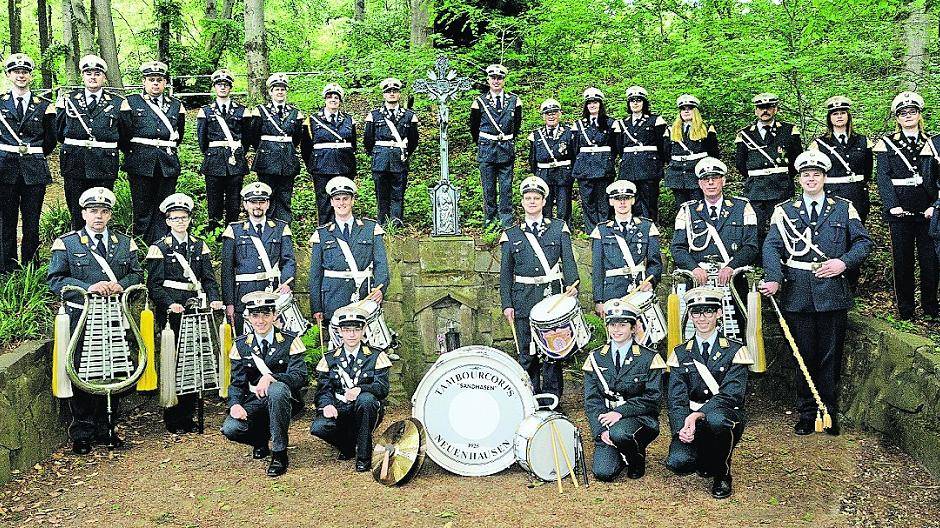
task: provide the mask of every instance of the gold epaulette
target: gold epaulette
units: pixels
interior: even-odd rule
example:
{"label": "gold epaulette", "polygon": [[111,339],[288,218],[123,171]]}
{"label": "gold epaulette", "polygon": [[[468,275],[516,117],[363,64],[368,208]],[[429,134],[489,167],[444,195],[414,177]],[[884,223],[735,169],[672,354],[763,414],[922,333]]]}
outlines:
{"label": "gold epaulette", "polygon": [[659,354],[655,353],[649,368],[650,370],[659,369],[666,369],[667,365]]}
{"label": "gold epaulette", "polygon": [[300,337],[295,337],[290,346],[289,355],[293,355],[302,354],[307,350]]}
{"label": "gold epaulette", "polygon": [[392,363],[390,359],[385,352],[380,352],[376,360],[375,367],[377,369],[383,369],[391,367]]}
{"label": "gold epaulette", "polygon": [[733,359],[733,363],[738,364],[749,365],[754,364],[754,360],[752,356],[746,346],[741,346],[736,353]]}

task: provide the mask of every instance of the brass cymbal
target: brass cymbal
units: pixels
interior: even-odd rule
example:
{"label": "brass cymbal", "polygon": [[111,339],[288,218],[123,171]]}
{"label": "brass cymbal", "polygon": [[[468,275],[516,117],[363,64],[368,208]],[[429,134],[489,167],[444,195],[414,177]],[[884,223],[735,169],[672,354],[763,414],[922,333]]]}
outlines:
{"label": "brass cymbal", "polygon": [[424,428],[420,421],[414,418],[409,418],[392,423],[375,443],[372,456],[372,473],[375,480],[387,486],[403,485],[419,472],[425,458],[426,442]]}

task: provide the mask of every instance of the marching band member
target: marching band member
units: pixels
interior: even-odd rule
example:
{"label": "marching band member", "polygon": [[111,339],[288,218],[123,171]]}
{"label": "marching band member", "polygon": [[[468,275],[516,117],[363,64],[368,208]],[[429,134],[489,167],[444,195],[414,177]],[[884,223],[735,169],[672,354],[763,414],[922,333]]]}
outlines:
{"label": "marching band member", "polygon": [[[531,172],[547,183],[549,189],[545,209],[546,215],[569,223],[571,215],[571,194],[573,183],[571,172],[571,164],[573,152],[573,134],[570,128],[559,123],[562,113],[560,103],[554,99],[546,99],[539,107],[545,125],[529,134],[528,138],[530,142],[529,165]],[[553,216],[556,204],[558,214]]]}
{"label": "marching band member", "polygon": [[251,169],[258,174],[258,180],[272,187],[272,202],[269,216],[290,224],[293,218],[291,204],[295,180],[301,169],[296,148],[302,144],[305,134],[303,125],[304,121],[304,113],[296,106],[287,102],[288,86],[288,76],[283,73],[273,73],[266,81],[270,102],[256,106],[251,112],[253,121],[251,137],[251,143],[255,150],[255,155]]}
{"label": "marching band member", "polygon": [[246,157],[246,151],[249,145],[247,133],[251,127],[252,111],[230,97],[234,79],[233,75],[228,69],[219,69],[214,72],[211,77],[216,98],[213,103],[201,107],[197,116],[196,129],[196,138],[204,157],[200,170],[206,181],[207,212],[210,222],[216,226],[221,224],[224,216],[225,224],[237,221],[240,211],[238,196],[245,176],[248,172]]}
{"label": "marching band member", "polygon": [[383,299],[383,289],[389,284],[389,273],[383,229],[375,220],[353,217],[352,210],[358,188],[353,181],[343,176],[336,176],[327,183],[326,191],[330,196],[336,219],[317,229],[310,238],[312,248],[309,278],[310,303],[311,311],[322,328],[322,321],[329,323],[338,308],[370,296],[379,303]]}
{"label": "marching band member", "polygon": [[378,214],[378,221],[384,224],[392,223],[403,225],[404,196],[407,183],[411,156],[418,146],[418,118],[412,109],[402,107],[400,101],[403,84],[398,78],[386,78],[379,84],[382,90],[384,102],[383,106],[374,109],[367,115],[363,137],[365,151],[372,159],[372,172],[375,185]]}
{"label": "marching band member", "polygon": [[732,495],[731,459],[733,451],[743,432],[745,420],[744,404],[749,366],[754,362],[748,350],[742,343],[724,337],[717,327],[721,318],[723,292],[704,286],[691,289],[684,295],[689,316],[695,326],[695,335],[672,351],[666,364],[671,368],[668,385],[668,411],[672,438],[666,463],[667,467],[679,475],[686,475],[696,470],[701,477],[713,477],[711,495],[718,499],[724,499]]}
{"label": "marching band member", "polygon": [[369,313],[353,304],[338,309],[335,314],[343,344],[335,350],[324,353],[316,368],[317,380],[316,406],[318,413],[310,427],[310,434],[320,438],[339,449],[339,461],[356,457],[355,469],[358,473],[371,469],[372,445],[372,434],[384,416],[383,404],[389,393],[389,370],[392,364],[385,351],[365,345],[363,341],[364,330]]}
{"label": "marching band member", "polygon": [[[519,363],[529,374],[535,393],[548,392],[560,397],[563,389],[561,362],[548,360],[542,361],[536,356],[529,323],[530,312],[537,303],[550,295],[561,293],[564,288],[573,286],[578,279],[578,272],[574,258],[569,228],[565,222],[544,217],[542,213],[549,190],[547,184],[535,175],[521,181],[520,190],[525,217],[522,224],[507,229],[501,236],[500,289],[501,303],[506,320],[514,326]],[[570,290],[573,296],[577,295],[577,288]]]}
{"label": "marching band member", "polygon": [[[156,328],[161,329],[168,323],[178,337],[180,330],[181,318],[188,302],[201,297],[214,310],[224,309],[213,269],[210,251],[206,242],[189,233],[194,205],[192,198],[180,192],[168,197],[160,205],[160,210],[165,214],[170,233],[150,246],[147,256],[148,271],[147,284],[150,297],[156,306]],[[198,427],[193,419],[197,395],[193,393],[178,396],[178,405],[164,410],[164,420],[167,430],[172,433],[182,434],[197,431]]]}
{"label": "marching band member", "polygon": [[84,87],[61,95],[56,104],[56,123],[57,139],[62,145],[59,158],[66,201],[72,220],[71,225],[73,230],[79,230],[84,224],[78,199],[84,191],[93,187],[103,187],[112,189],[118,175],[120,130],[118,126],[123,97],[106,92],[103,88],[108,67],[104,60],[94,55],[87,55],[80,60],[80,67]]}
{"label": "marching band member", "polygon": [[288,433],[291,417],[303,409],[302,391],[308,383],[308,374],[305,359],[305,348],[300,338],[293,333],[275,328],[277,293],[256,291],[245,295],[240,301],[247,309],[252,331],[237,338],[230,353],[232,380],[229,389],[229,413],[222,425],[221,431],[229,440],[253,446],[253,459],[271,458],[266,474],[272,478],[287,472],[289,460],[287,455]]}
{"label": "marching band member", "polygon": [[700,101],[692,95],[684,94],[677,99],[676,104],[679,112],[671,127],[667,129],[665,138],[667,155],[669,156],[668,165],[665,172],[665,183],[668,188],[672,189],[677,207],[700,196],[695,168],[699,160],[708,157],[719,158],[719,148],[717,136],[714,126],[706,125],[703,120],[699,108]]}
{"label": "marching band member", "polygon": [[795,176],[793,161],[802,151],[799,128],[792,124],[777,120],[779,100],[777,95],[770,93],[762,93],[755,96],[752,100],[755,106],[756,121],[738,132],[736,139],[735,167],[744,178],[744,192],[756,214],[758,230],[758,244],[762,243],[767,232],[770,215],[775,204],[792,196],[794,192],[793,180]]}
{"label": "marching band member", "polygon": [[606,191],[615,213],[614,219],[598,225],[591,234],[592,242],[592,279],[595,308],[599,317],[605,314],[604,302],[625,296],[632,288],[640,284],[649,276],[655,277],[641,286],[642,291],[651,291],[661,278],[663,268],[658,228],[650,219],[633,216],[631,211],[635,201],[636,187],[632,181],[618,180],[609,185]]}
{"label": "marching band member", "polygon": [[584,221],[584,231],[591,234],[595,227],[608,219],[610,208],[605,190],[614,178],[614,169],[613,165],[616,137],[612,129],[614,120],[607,115],[604,93],[592,87],[585,90],[582,95],[584,101],[581,119],[575,121],[572,127],[574,138],[574,161],[571,175],[578,183]]}
{"label": "marching band member", "polygon": [[124,154],[123,168],[128,176],[132,201],[134,222],[134,235],[142,238],[149,243],[161,237],[162,231],[158,206],[168,196],[174,193],[181,169],[178,148],[184,138],[186,110],[179,99],[165,93],[169,80],[168,67],[164,62],[153,61],[144,63],[140,66],[144,92],[140,94],[128,94],[121,105],[120,138],[120,148]]}
{"label": "marching band member", "polygon": [[[824,190],[826,176],[832,165],[831,159],[819,151],[810,150],[797,157],[795,162],[803,195],[777,205],[774,211],[770,230],[763,247],[764,282],[760,287],[762,294],[773,295],[781,290],[780,303],[784,318],[790,327],[800,329],[793,337],[823,401],[834,421],[827,433],[839,435],[837,416],[840,372],[847,322],[847,313],[854,302],[845,274],[847,270],[858,268],[873,249],[873,244],[852,203],[846,199],[827,195]],[[818,407],[804,379],[800,378],[796,403],[801,417],[793,429],[798,436],[812,434]]]}
{"label": "marching band member", "polygon": [[506,77],[508,70],[502,64],[491,64],[486,69],[489,90],[486,95],[477,96],[471,105],[470,114],[470,130],[474,143],[478,145],[477,160],[479,164],[484,201],[484,224],[488,225],[498,221],[504,229],[511,227],[513,220],[512,188],[515,154],[515,145],[514,140],[522,126],[522,102],[518,95],[504,90]]}
{"label": "marching band member", "polygon": [[[85,190],[79,199],[85,226],[80,230],[62,235],[54,241],[47,277],[50,290],[61,297],[62,288],[67,285],[77,286],[95,294],[105,296],[121,293],[129,286],[143,283],[143,274],[137,256],[137,246],[129,236],[108,230],[116,199],[114,193],[102,186]],[[69,402],[72,418],[68,433],[73,443],[73,452],[80,455],[88,454],[95,443],[110,442],[109,448],[121,448],[125,444],[119,437],[110,435],[105,397],[81,392],[77,388]],[[64,301],[71,321],[70,332],[74,333],[83,308],[78,297],[67,297]],[[117,415],[119,396],[111,395],[113,414]]]}
{"label": "marching band member", "polygon": [[606,304],[604,317],[610,341],[591,352],[583,365],[584,375],[584,398],[585,412],[595,444],[592,472],[599,481],[613,481],[626,465],[628,478],[639,479],[645,474],[646,448],[659,434],[659,406],[662,390],[662,374],[667,366],[658,353],[633,341],[633,331],[639,315],[637,307],[617,299]]}
{"label": "marching band member", "polygon": [[637,199],[641,213],[656,222],[658,217],[659,184],[663,177],[663,169],[666,154],[663,139],[667,124],[661,116],[650,112],[649,95],[642,86],[630,86],[626,92],[630,113],[628,117],[616,120],[612,126],[617,135],[617,150],[621,157],[619,169],[619,179],[627,179],[637,186]]}
{"label": "marching band member", "polygon": [[339,175],[354,180],[356,173],[356,159],[355,152],[357,141],[356,123],[351,115],[342,110],[344,91],[338,84],[330,83],[323,88],[324,108],[318,113],[310,115],[306,122],[306,132],[302,149],[308,172],[314,181],[315,187],[319,225],[324,225],[333,219],[333,210],[330,203],[331,197],[326,188],[329,181]]}
{"label": "marching band member", "polygon": [[921,112],[925,106],[922,97],[913,92],[902,92],[892,101],[892,111],[896,117],[898,131],[879,140],[873,149],[877,159],[877,184],[883,207],[882,213],[890,231],[895,292],[899,315],[902,320],[914,319],[915,312],[915,247],[920,271],[921,304],[925,315],[930,318],[940,317],[938,302],[938,258],[929,235],[929,218],[933,213],[931,208],[937,197],[937,186],[922,171],[920,155],[929,142],[925,133]]}
{"label": "marching band member", "polygon": [[240,333],[243,327],[243,314],[245,307],[241,300],[247,293],[266,289],[282,294],[291,292],[290,280],[294,279],[296,264],[290,227],[281,220],[267,218],[266,214],[270,204],[271,187],[263,183],[255,182],[244,187],[241,192],[244,207],[248,213],[248,218],[242,222],[231,223],[223,233],[221,280],[222,299],[226,307],[227,316],[233,323],[233,332]]}
{"label": "marching band member", "polygon": [[670,249],[677,268],[692,271],[697,285],[705,285],[708,280],[708,271],[701,265],[714,260],[720,264],[717,281],[722,287],[727,284],[735,268],[754,264],[759,254],[758,243],[757,215],[746,197],[725,196],[723,192],[727,170],[726,164],[716,158],[707,157],[696,163],[695,172],[703,198],[682,204],[677,215]]}

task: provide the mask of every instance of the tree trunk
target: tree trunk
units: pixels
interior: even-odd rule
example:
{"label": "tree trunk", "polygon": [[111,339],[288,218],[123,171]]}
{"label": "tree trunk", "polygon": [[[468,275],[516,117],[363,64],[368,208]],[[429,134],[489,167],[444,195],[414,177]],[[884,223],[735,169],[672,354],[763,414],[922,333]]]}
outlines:
{"label": "tree trunk", "polygon": [[429,33],[429,4],[430,0],[410,0],[411,13],[410,34],[410,44],[412,49],[425,47],[427,45]]}
{"label": "tree trunk", "polygon": [[[225,32],[216,27],[209,38],[207,47],[210,65],[213,70],[217,68],[221,59],[225,38]],[[206,11],[206,19],[231,20],[234,6],[235,0],[223,0],[221,17],[217,17],[217,7],[216,0],[207,0]]]}
{"label": "tree trunk", "polygon": [[21,6],[19,0],[8,0],[8,14],[10,38],[10,49],[11,53],[20,53],[22,50],[22,33]]}
{"label": "tree trunk", "polygon": [[45,58],[49,45],[49,12],[47,0],[37,0],[37,8],[38,28],[40,44],[40,54],[41,56],[39,61],[42,79],[42,84],[44,88],[52,88],[53,84],[53,79],[52,72]]}
{"label": "tree trunk", "polygon": [[906,77],[908,89],[913,91],[917,89],[919,81],[924,80],[924,62],[927,32],[929,21],[924,0],[919,0],[911,3],[911,13],[904,26],[906,45],[905,61],[906,65]]}
{"label": "tree trunk", "polygon": [[365,12],[365,0],[354,0],[354,19],[359,21],[364,20]]}
{"label": "tree trunk", "polygon": [[108,78],[110,85],[116,88],[123,88],[123,84],[120,65],[119,62],[111,8],[111,0],[93,0],[93,6],[95,7],[96,21],[98,29],[98,42],[102,57],[108,65]]}
{"label": "tree trunk", "polygon": [[215,19],[218,15],[217,4],[217,0],[207,0],[204,13],[204,18],[209,19]]}
{"label": "tree trunk", "polygon": [[172,0],[158,0],[154,2],[154,14],[159,24],[158,37],[158,55],[161,61],[165,62],[169,62],[170,53],[171,23],[175,16],[178,10]]}
{"label": "tree trunk", "polygon": [[263,88],[269,71],[264,25],[264,0],[246,0],[244,11],[244,27],[246,59],[248,74],[249,97],[257,100],[264,92]]}
{"label": "tree trunk", "polygon": [[75,84],[79,81],[78,60],[77,51],[79,46],[73,23],[72,8],[70,0],[61,0],[62,16],[62,22],[63,26],[62,33],[65,46],[65,64],[67,80],[69,84]]}
{"label": "tree trunk", "polygon": [[84,55],[94,53],[94,41],[92,28],[84,0],[69,0],[71,4],[71,10],[73,30],[77,36],[78,44],[75,55],[79,58]]}

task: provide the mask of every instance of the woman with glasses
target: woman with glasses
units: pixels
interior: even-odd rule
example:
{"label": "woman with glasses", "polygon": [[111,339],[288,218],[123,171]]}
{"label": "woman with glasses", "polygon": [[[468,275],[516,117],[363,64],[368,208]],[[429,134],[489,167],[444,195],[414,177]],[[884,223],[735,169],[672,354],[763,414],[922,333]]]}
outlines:
{"label": "woman with glasses", "polygon": [[625,179],[633,182],[637,188],[637,198],[638,214],[657,222],[658,217],[659,184],[662,179],[665,156],[663,137],[667,124],[661,116],[651,113],[648,93],[642,86],[631,86],[626,90],[630,115],[614,122],[613,129],[617,136],[617,151],[621,157],[619,169],[619,179]]}
{"label": "woman with glasses", "polygon": [[614,120],[607,116],[604,93],[592,86],[582,93],[583,101],[582,118],[574,122],[572,126],[575,156],[572,174],[578,184],[584,221],[584,233],[591,233],[597,225],[609,218],[610,208],[605,188],[613,181],[614,176],[612,147],[617,142],[612,128]]}
{"label": "woman with glasses", "polygon": [[676,208],[688,201],[697,199],[701,197],[695,170],[698,161],[707,157],[719,158],[719,147],[715,128],[710,125],[706,126],[699,109],[699,100],[692,95],[684,94],[677,99],[676,104],[679,112],[665,138],[666,152],[669,157],[668,166],[665,173],[665,184],[674,194]]}

